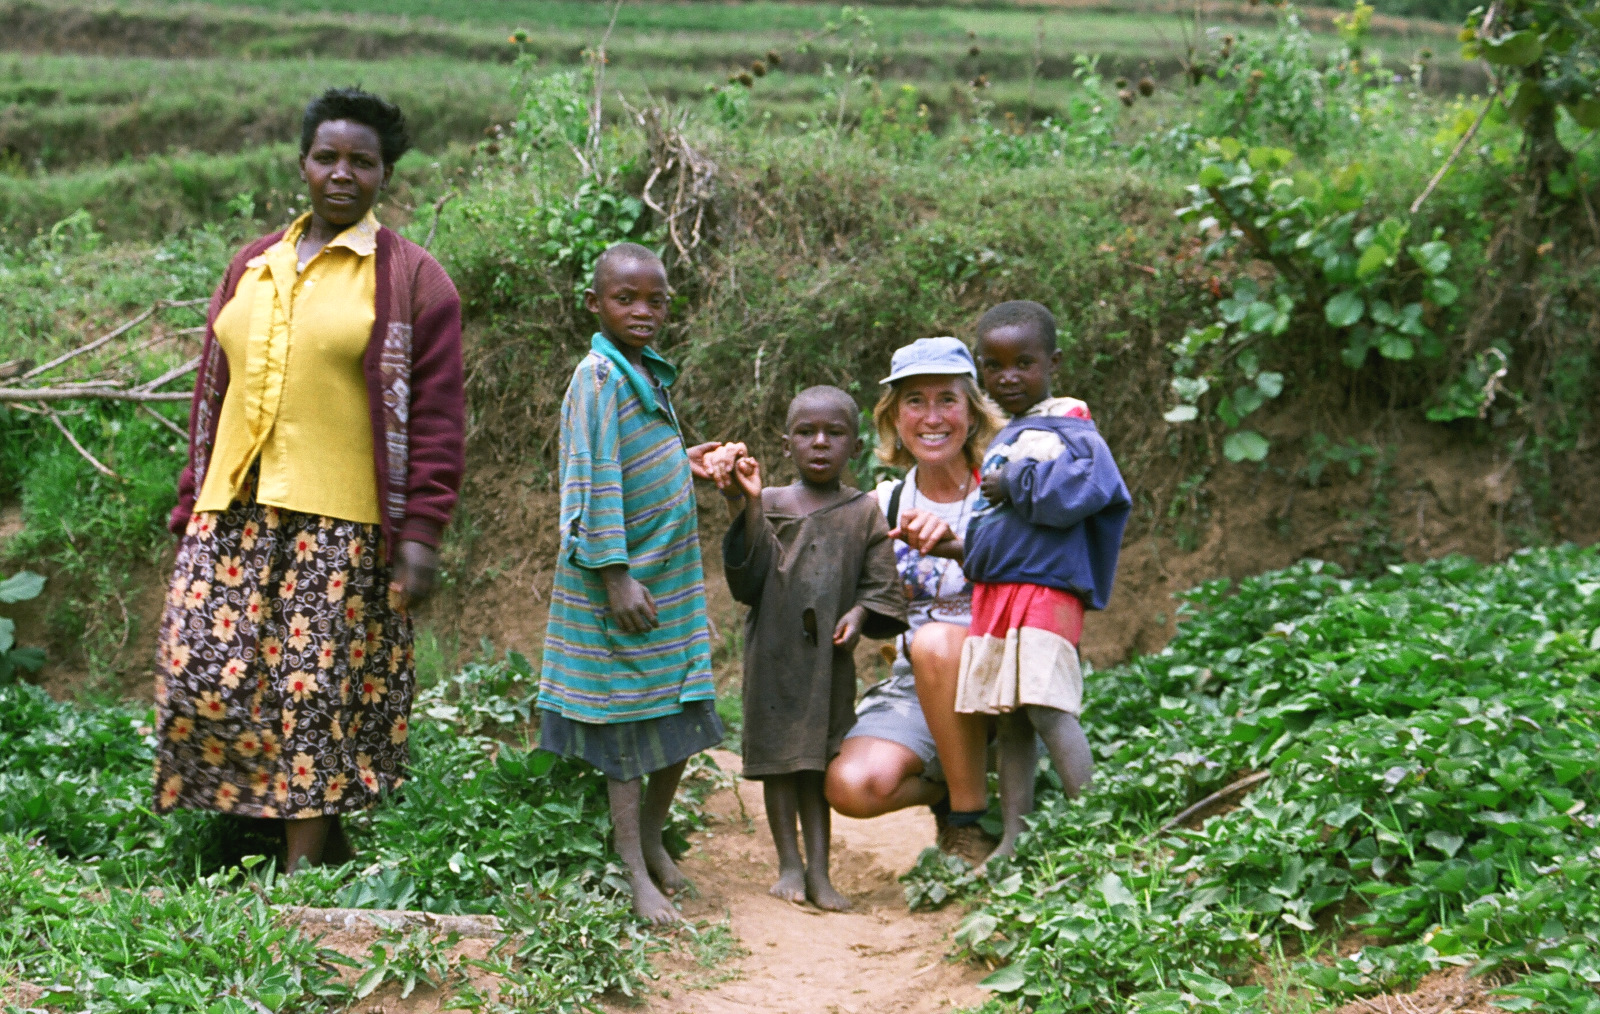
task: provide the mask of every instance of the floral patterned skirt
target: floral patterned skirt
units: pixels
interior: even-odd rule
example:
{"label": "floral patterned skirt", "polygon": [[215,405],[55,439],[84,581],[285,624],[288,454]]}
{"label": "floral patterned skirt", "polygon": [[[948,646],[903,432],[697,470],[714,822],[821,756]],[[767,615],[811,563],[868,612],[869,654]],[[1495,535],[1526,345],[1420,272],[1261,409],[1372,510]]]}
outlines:
{"label": "floral patterned skirt", "polygon": [[194,515],[181,542],[162,624],[157,687],[158,720],[155,788],[157,812],[186,807],[267,818],[305,818],[363,810],[403,782],[415,675],[411,623],[389,599],[390,568],[382,556],[379,527],[250,503]]}

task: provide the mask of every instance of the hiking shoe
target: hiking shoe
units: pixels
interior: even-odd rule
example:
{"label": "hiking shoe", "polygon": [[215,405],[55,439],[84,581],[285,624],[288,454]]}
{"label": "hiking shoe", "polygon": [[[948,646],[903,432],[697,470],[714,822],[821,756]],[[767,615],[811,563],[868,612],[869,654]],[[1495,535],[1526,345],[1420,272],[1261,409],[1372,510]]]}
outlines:
{"label": "hiking shoe", "polygon": [[984,861],[997,847],[999,840],[987,832],[978,824],[959,827],[945,827],[938,835],[937,844],[940,851],[960,857],[975,867]]}

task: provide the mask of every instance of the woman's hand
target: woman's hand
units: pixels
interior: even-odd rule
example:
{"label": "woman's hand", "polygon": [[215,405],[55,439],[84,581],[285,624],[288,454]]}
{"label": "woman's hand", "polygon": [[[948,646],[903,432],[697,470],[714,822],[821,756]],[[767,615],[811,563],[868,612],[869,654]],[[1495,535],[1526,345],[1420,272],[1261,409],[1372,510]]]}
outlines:
{"label": "woman's hand", "polygon": [[864,606],[857,605],[845,613],[839,620],[833,633],[832,642],[835,647],[852,652],[860,639],[866,613]]}
{"label": "woman's hand", "polygon": [[687,453],[690,462],[691,472],[694,478],[704,480],[712,480],[713,476],[707,468],[705,460],[707,454],[723,446],[721,442],[713,441],[699,444],[688,448]]}
{"label": "woman's hand", "polygon": [[399,543],[389,585],[390,600],[400,612],[405,613],[422,602],[432,593],[438,573],[438,555],[435,549],[419,541],[407,540]]}
{"label": "woman's hand", "polygon": [[889,533],[890,537],[900,539],[913,549],[925,555],[931,554],[941,543],[956,538],[948,523],[934,513],[914,509],[900,511],[898,527]]}
{"label": "woman's hand", "polygon": [[618,564],[602,568],[600,572],[605,583],[612,620],[623,633],[636,635],[647,633],[659,625],[656,603],[647,588],[631,576],[626,565]]}

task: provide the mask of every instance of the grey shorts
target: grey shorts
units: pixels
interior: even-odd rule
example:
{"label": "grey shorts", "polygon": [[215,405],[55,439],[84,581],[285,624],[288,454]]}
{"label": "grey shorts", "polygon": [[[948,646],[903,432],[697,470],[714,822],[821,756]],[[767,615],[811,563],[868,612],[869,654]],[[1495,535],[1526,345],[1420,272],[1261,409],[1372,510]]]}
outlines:
{"label": "grey shorts", "polygon": [[909,661],[900,656],[893,664],[889,678],[869,688],[863,696],[856,709],[857,721],[845,738],[870,737],[898,743],[914,752],[923,764],[922,778],[942,783],[944,778],[934,741],[916,693],[914,677]]}

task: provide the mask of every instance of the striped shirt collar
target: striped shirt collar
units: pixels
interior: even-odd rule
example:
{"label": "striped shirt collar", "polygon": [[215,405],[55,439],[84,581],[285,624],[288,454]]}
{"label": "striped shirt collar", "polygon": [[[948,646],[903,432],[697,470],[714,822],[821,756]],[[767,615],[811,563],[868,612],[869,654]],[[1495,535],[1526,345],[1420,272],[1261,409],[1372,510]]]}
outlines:
{"label": "striped shirt collar", "polygon": [[[597,331],[591,338],[591,351],[606,358],[622,370],[642,403],[671,417],[670,409],[658,402],[653,384],[634,367],[611,339],[602,332]],[[678,373],[677,368],[648,346],[641,351],[641,358],[650,365],[651,370],[660,381],[663,388],[669,388],[676,380]]]}

